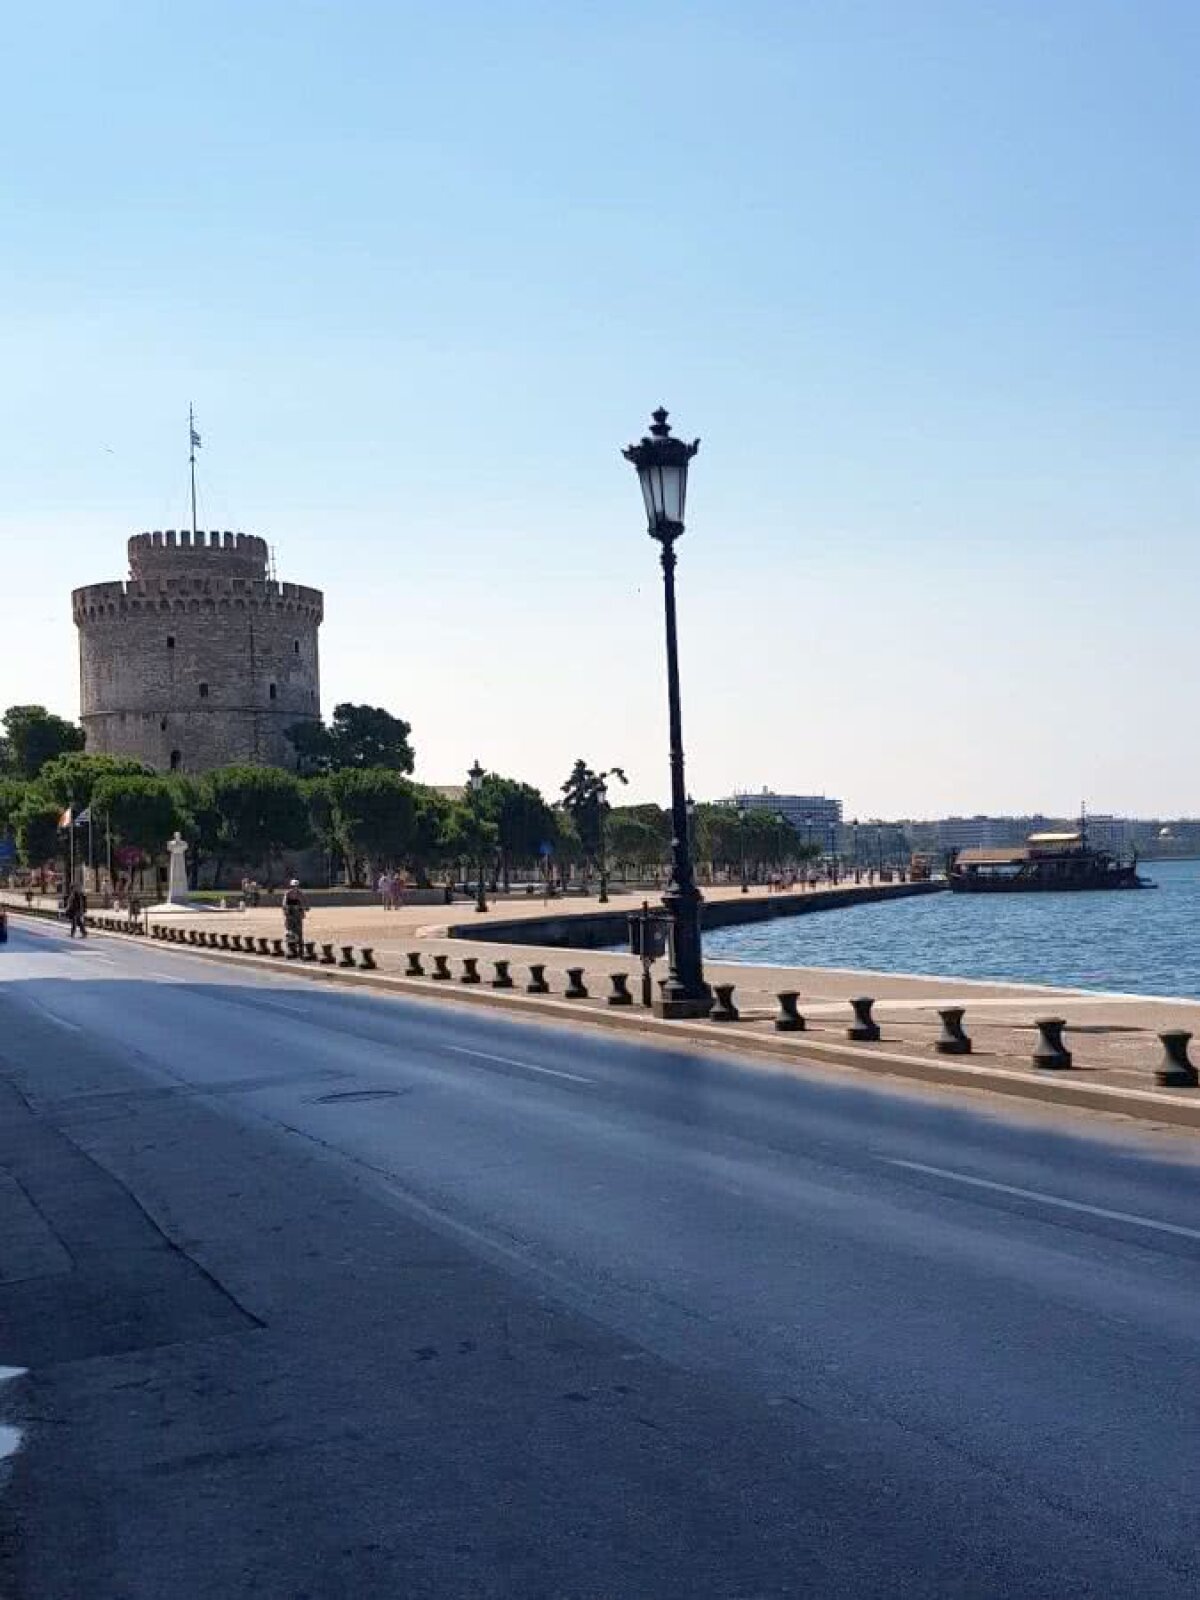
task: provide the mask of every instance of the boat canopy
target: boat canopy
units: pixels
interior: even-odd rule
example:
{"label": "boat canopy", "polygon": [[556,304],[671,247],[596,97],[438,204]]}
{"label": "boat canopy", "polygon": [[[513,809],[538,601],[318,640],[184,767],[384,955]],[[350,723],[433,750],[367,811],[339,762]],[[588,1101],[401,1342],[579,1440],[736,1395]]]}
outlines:
{"label": "boat canopy", "polygon": [[956,864],[961,867],[1018,865],[1029,860],[1029,850],[1025,847],[1018,846],[1005,848],[967,848],[960,851],[956,858]]}
{"label": "boat canopy", "polygon": [[1083,842],[1081,832],[1043,832],[1029,834],[1027,842],[1029,846],[1062,846],[1079,844]]}

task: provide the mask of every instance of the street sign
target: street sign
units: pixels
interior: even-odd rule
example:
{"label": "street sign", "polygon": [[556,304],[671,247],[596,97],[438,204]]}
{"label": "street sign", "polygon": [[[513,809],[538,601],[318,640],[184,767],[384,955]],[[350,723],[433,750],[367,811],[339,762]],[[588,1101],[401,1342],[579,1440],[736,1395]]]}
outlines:
{"label": "street sign", "polygon": [[539,847],[539,855],[544,858],[551,856],[554,852],[552,843],[544,840]]}
{"label": "street sign", "polygon": [[8,862],[15,860],[17,852],[15,843],[12,839],[0,837],[0,862]]}

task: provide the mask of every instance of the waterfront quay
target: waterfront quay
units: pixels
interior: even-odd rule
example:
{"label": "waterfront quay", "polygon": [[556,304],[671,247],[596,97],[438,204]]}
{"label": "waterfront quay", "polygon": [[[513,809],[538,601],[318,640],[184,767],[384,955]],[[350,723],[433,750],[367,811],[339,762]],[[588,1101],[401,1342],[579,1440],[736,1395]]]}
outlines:
{"label": "waterfront quay", "polygon": [[[1169,1029],[1200,1033],[1200,1001],[1031,984],[827,967],[705,963],[710,984],[731,986],[736,1022],[663,1023],[640,1007],[643,963],[625,949],[627,918],[642,908],[640,893],[612,896],[606,906],[592,896],[549,901],[522,896],[495,900],[480,914],[467,901],[448,906],[410,905],[390,912],[375,906],[319,906],[310,913],[304,934],[317,946],[371,950],[376,971],[345,971],[301,964],[294,970],[402,992],[501,1005],[535,1017],[638,1028],[684,1041],[772,1057],[801,1067],[857,1068],[970,1090],[975,1089],[1122,1112],[1121,1095],[1139,1098],[1135,1114],[1152,1119],[1161,1105],[1164,1120],[1200,1125],[1200,1090],[1160,1085],[1156,1077],[1165,1053],[1158,1036]],[[794,895],[715,888],[705,899],[706,917],[726,924],[779,915],[829,913],[848,903],[930,892],[937,884],[824,887]],[[278,908],[261,907],[219,916],[208,913],[172,918],[182,937],[218,929],[273,939],[283,932]],[[1035,1069],[1031,1058],[1040,1041],[1037,1020],[1048,1016],[1066,1019],[1063,1042],[1072,1054],[1069,1070]],[[960,1008],[971,1054],[950,1060],[937,1049],[946,1008]],[[853,1000],[869,996],[881,1036],[872,1042],[848,1039]],[[783,1034],[776,1029],[781,993],[792,993],[805,1028]],[[613,1007],[614,975],[620,975],[634,1000],[628,1007]],[[541,997],[526,992],[533,966],[541,967],[547,992]],[[566,1000],[571,972],[581,970],[586,996]],[[440,984],[431,977],[437,958],[444,958],[451,977]],[[664,961],[652,967],[652,982],[663,974]],[[413,955],[425,975],[412,976]]]}

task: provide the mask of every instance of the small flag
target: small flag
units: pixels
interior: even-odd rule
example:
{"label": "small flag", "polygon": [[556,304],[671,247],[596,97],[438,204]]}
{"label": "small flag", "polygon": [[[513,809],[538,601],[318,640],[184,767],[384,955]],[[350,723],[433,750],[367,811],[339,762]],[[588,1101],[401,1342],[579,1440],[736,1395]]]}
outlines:
{"label": "small flag", "polygon": [[72,824],[73,818],[72,810],[69,806],[60,816],[58,822],[58,827],[61,829],[69,828]]}
{"label": "small flag", "polygon": [[92,821],[90,805],[76,815],[73,825],[77,826],[90,825]]}
{"label": "small flag", "polygon": [[190,430],[191,444],[193,449],[201,447],[201,437],[192,425]]}

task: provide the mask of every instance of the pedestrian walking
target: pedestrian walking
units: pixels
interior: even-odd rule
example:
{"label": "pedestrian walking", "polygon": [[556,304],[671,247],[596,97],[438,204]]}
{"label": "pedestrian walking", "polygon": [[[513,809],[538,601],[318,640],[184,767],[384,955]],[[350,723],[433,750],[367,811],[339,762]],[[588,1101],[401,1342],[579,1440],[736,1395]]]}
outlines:
{"label": "pedestrian walking", "polygon": [[392,875],[385,870],[380,875],[377,882],[377,889],[383,909],[387,911],[391,910],[394,890],[394,881]]}
{"label": "pedestrian walking", "polygon": [[87,899],[83,889],[76,885],[71,888],[67,896],[64,909],[69,923],[70,937],[74,940],[77,930],[81,938],[87,938],[86,923]]}

